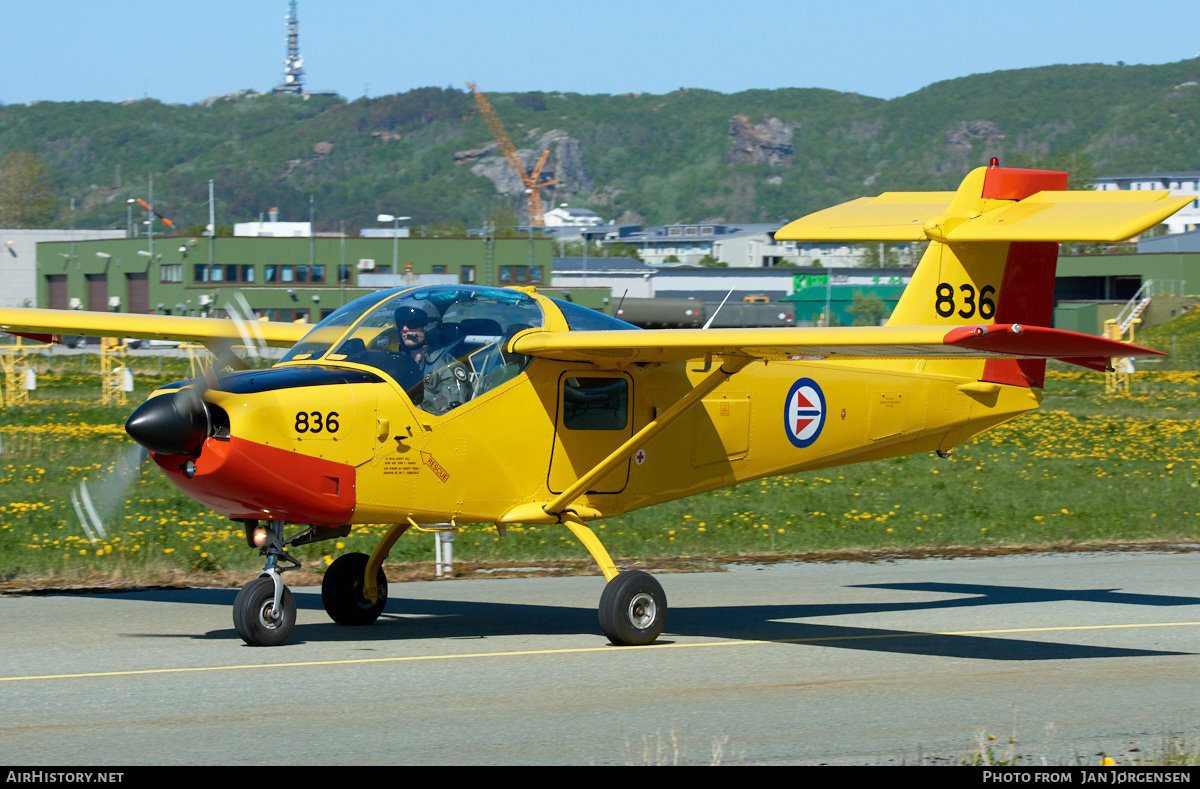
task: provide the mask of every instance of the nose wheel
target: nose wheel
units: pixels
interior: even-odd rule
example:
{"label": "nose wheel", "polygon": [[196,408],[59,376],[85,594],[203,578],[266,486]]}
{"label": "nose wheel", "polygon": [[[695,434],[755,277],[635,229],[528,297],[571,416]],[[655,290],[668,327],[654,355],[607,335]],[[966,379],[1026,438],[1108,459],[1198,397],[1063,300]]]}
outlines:
{"label": "nose wheel", "polygon": [[284,586],[277,604],[276,599],[276,579],[269,575],[263,575],[243,586],[235,600],[233,608],[233,621],[236,630],[245,642],[252,646],[276,646],[283,643],[290,637],[296,623],[296,605],[291,591]]}
{"label": "nose wheel", "polygon": [[601,597],[599,608],[600,628],[613,644],[625,646],[647,645],[654,642],[663,630],[667,608],[666,596],[660,584],[648,573],[634,570],[620,573],[607,583]]}
{"label": "nose wheel", "polygon": [[[281,572],[299,567],[300,563],[286,553],[282,536],[283,522],[269,520],[261,530],[254,521],[246,524],[247,541],[252,545],[261,545],[261,554],[268,557],[263,571],[257,578],[243,586],[235,599],[233,610],[233,622],[236,631],[249,646],[278,646],[290,637],[296,623],[296,605],[292,594],[282,581]],[[292,568],[281,568],[278,563],[281,559],[291,564]],[[260,541],[256,543],[252,539],[257,532]]]}

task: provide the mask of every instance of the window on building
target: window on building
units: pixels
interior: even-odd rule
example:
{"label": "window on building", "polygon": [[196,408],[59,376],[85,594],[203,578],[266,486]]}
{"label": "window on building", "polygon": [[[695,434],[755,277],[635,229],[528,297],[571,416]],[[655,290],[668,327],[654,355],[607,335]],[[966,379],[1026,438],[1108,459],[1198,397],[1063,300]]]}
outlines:
{"label": "window on building", "polygon": [[538,283],[542,282],[543,270],[543,266],[531,266],[520,265],[516,266],[500,266],[500,278],[502,284],[515,284]]}
{"label": "window on building", "polygon": [[[306,265],[281,265],[271,264],[264,267],[264,281],[270,283],[288,283],[297,282],[301,283],[325,281],[325,265],[310,266]],[[349,268],[347,267],[339,267],[339,276],[342,268]]]}
{"label": "window on building", "polygon": [[338,283],[350,283],[352,280],[352,267],[349,265],[339,265],[337,270],[338,272]]}
{"label": "window on building", "polygon": [[501,284],[521,284],[535,282],[540,280],[534,280],[531,275],[531,269],[529,266],[522,265],[518,266],[500,266],[500,280]]}
{"label": "window on building", "polygon": [[183,268],[183,264],[168,264],[160,266],[160,282],[165,283],[175,283],[182,282]]}
{"label": "window on building", "polygon": [[470,284],[476,282],[476,267],[472,265],[463,265],[460,270],[460,282],[464,284]]}
{"label": "window on building", "polygon": [[224,275],[227,282],[244,282],[251,283],[255,281],[255,270],[253,265],[245,264],[232,264],[224,266],[225,270]]}
{"label": "window on building", "polygon": [[433,265],[431,269],[432,273],[437,274],[443,274],[447,273],[447,265]]}
{"label": "window on building", "polygon": [[255,311],[261,316],[266,316],[268,320],[272,321],[293,322],[299,320],[307,321],[309,318],[309,310],[305,308],[268,308]]}
{"label": "window on building", "polygon": [[[255,281],[255,270],[252,264],[194,264],[194,282],[214,282],[251,283]],[[164,273],[169,267],[163,266]],[[180,281],[178,280],[168,280],[164,278],[163,281]]]}

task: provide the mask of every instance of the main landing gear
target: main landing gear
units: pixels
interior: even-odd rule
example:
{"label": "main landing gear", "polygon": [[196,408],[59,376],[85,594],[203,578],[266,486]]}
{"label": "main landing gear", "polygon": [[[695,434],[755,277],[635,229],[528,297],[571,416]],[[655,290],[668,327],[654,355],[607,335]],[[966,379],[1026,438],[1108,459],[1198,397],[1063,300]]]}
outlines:
{"label": "main landing gear", "polygon": [[584,545],[605,576],[607,583],[601,597],[599,608],[599,620],[602,631],[613,644],[620,646],[639,646],[653,643],[663,631],[667,609],[666,596],[660,584],[649,574],[640,570],[618,571],[607,551],[591,529],[575,513],[567,511],[560,515],[561,520]]}
{"label": "main landing gear", "polygon": [[359,626],[371,624],[380,616],[387,601],[387,581],[383,569],[379,568],[376,575],[376,595],[373,603],[364,596],[364,577],[370,557],[361,553],[350,553],[340,557],[329,566],[323,578],[321,594],[324,608],[333,621],[342,625]]}
{"label": "main landing gear", "polygon": [[644,571],[632,570],[619,573],[607,583],[601,596],[599,608],[599,618],[601,629],[614,645],[646,645],[654,642],[663,631],[667,606],[666,596],[659,582]]}
{"label": "main landing gear", "polygon": [[[233,620],[236,631],[251,646],[277,646],[288,640],[296,624],[296,604],[280,575],[302,565],[285,551],[287,546],[306,544],[349,534],[349,527],[312,526],[290,538],[283,539],[283,521],[245,521],[246,541],[268,558],[261,574],[242,588],[234,601]],[[639,646],[653,643],[663,632],[668,601],[660,583],[644,570],[618,571],[604,547],[589,527],[571,513],[565,513],[562,521],[583,543],[608,580],[599,602],[599,622],[602,632],[616,646]],[[381,565],[397,539],[408,528],[404,524],[393,526],[370,556],[359,552],[342,555],[327,568],[322,584],[322,602],[330,618],[339,625],[367,626],[379,618],[387,602],[387,581]]]}

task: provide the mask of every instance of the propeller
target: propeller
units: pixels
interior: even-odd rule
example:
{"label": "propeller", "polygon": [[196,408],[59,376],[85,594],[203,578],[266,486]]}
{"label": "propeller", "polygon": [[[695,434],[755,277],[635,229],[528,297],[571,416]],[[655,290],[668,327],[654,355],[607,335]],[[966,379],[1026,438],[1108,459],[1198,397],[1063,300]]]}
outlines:
{"label": "propeller", "polygon": [[142,446],[132,445],[124,448],[116,457],[111,468],[106,474],[95,481],[95,493],[93,493],[88,478],[84,478],[76,488],[71,491],[70,497],[77,519],[90,542],[94,543],[98,540],[107,540],[109,529],[107,525],[123,506],[127,491],[140,474],[142,462],[147,456],[147,451]]}
{"label": "propeller", "polygon": [[162,454],[194,454],[211,433],[211,419],[205,396],[208,390],[219,386],[218,372],[226,368],[251,370],[251,365],[236,353],[235,347],[244,348],[248,357],[257,361],[265,357],[266,342],[255,316],[244,296],[239,291],[227,298],[224,308],[240,342],[230,339],[215,340],[205,343],[214,356],[201,376],[181,388],[174,395],[152,397],[135,409],[126,422],[125,429],[137,443],[120,450],[106,476],[92,482],[85,478],[72,490],[70,498],[83,532],[91,542],[108,539],[108,524],[123,505],[129,488],[139,475],[141,466],[150,451]]}
{"label": "propeller", "polygon": [[225,303],[224,308],[240,342],[235,342],[232,338],[212,340],[205,343],[214,356],[212,362],[205,367],[203,374],[170,397],[151,398],[136,409],[126,422],[126,431],[143,447],[161,454],[190,454],[196,451],[211,432],[211,417],[204,398],[208,390],[219,386],[219,371],[228,368],[239,370],[251,369],[251,365],[235,352],[235,347],[245,348],[249,357],[259,361],[265,356],[266,342],[254,314],[244,296],[236,291]]}

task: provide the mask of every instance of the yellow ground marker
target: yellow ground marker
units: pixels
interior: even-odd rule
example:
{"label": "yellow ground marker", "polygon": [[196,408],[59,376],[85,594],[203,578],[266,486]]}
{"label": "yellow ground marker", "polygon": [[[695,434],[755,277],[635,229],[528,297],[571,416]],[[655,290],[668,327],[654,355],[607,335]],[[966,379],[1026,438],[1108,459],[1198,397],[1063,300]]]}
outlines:
{"label": "yellow ground marker", "polygon": [[683,644],[654,644],[642,646],[615,646],[494,652],[352,659],[345,659],[198,667],[187,667],[5,677],[0,677],[1,682],[108,677],[276,668],[469,659],[564,654],[574,654],[615,651],[678,649],[788,643],[821,643],[843,641],[941,636],[959,636],[1161,627],[1189,627],[1200,626],[1200,622],[1171,622],[1077,626],[1065,626],[953,631],[922,633],[901,633],[766,640],[740,640]]}

